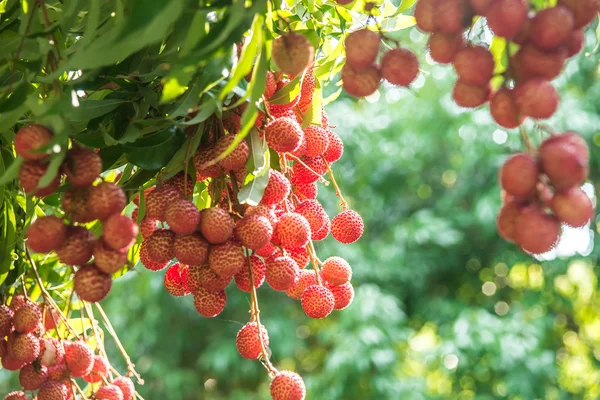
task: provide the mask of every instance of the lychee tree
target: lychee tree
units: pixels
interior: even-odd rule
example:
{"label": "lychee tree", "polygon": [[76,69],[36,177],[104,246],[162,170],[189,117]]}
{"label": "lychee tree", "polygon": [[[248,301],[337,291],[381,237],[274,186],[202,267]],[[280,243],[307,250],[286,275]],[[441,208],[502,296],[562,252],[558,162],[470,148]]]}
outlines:
{"label": "lychee tree", "polygon": [[[583,46],[586,28],[593,20],[600,6],[597,0],[547,2],[518,0],[436,0],[368,2],[246,2],[216,3],[181,0],[164,1],[36,2],[0,1],[0,55],[3,65],[0,91],[2,238],[4,256],[0,261],[4,305],[0,308],[4,337],[0,349],[4,369],[19,371],[22,388],[41,400],[77,398],[118,399],[141,398],[131,384],[143,382],[99,302],[109,295],[113,280],[139,268],[164,272],[164,290],[176,297],[190,296],[198,313],[207,319],[221,314],[229,296],[249,296],[249,317],[234,340],[242,358],[258,359],[268,371],[272,399],[304,399],[307,391],[301,376],[271,363],[268,329],[260,321],[259,292],[263,283],[297,301],[308,318],[319,319],[351,305],[354,296],[350,263],[338,255],[321,261],[313,243],[330,236],[342,244],[352,244],[362,236],[364,228],[359,204],[348,204],[338,183],[345,175],[333,165],[342,157],[343,144],[324,108],[344,91],[354,97],[376,96],[382,83],[409,88],[419,74],[419,58],[398,40],[397,31],[414,26],[431,36],[428,45],[430,58],[442,64],[452,63],[458,77],[452,96],[459,107],[476,108],[488,103],[492,117],[506,129],[520,128],[524,150],[508,159],[499,174],[505,201],[498,218],[498,233],[531,254],[548,252],[560,238],[561,224],[584,227],[594,215],[590,200],[579,187],[587,179],[589,155],[586,143],[574,132],[558,134],[540,121],[554,115],[560,98],[551,81]],[[125,372],[110,367],[104,345],[106,331],[125,358]],[[335,192],[339,205],[332,219],[317,198],[318,189]],[[536,146],[530,135],[532,130],[548,136]],[[6,398],[27,398],[26,392],[15,392]]]}

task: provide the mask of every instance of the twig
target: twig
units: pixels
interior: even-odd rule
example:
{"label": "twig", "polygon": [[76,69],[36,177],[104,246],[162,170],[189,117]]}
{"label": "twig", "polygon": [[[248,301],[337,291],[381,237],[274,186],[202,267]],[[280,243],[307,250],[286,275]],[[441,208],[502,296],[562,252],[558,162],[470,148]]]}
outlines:
{"label": "twig", "polygon": [[341,199],[340,200],[340,206],[341,206],[343,210],[347,210],[348,208],[347,202],[346,202],[336,181],[334,177],[333,172],[329,163],[324,159],[323,158],[323,162],[325,163],[329,175],[336,192],[336,196]]}

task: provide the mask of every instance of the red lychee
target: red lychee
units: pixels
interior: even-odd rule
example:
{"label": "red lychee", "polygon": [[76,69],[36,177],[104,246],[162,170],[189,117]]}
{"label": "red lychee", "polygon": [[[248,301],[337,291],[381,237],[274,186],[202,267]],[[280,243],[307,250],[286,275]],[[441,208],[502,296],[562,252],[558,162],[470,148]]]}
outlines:
{"label": "red lychee", "polygon": [[178,235],[175,237],[173,246],[175,258],[180,262],[187,265],[201,265],[206,263],[208,259],[209,243],[198,233],[194,233],[189,235]]}
{"label": "red lychee", "polygon": [[435,32],[430,37],[428,44],[428,48],[432,59],[438,63],[447,64],[453,62],[457,53],[463,46],[463,39],[462,34],[449,34],[441,32]]}
{"label": "red lychee", "polygon": [[184,235],[194,233],[200,221],[200,213],[195,204],[190,201],[183,199],[179,199],[167,206],[165,213],[166,222],[168,223],[171,230],[178,234]]}
{"label": "red lychee", "polygon": [[[219,165],[226,171],[238,170],[244,166],[248,158],[249,152],[249,146],[243,139],[227,156],[219,161]],[[216,155],[220,157],[225,153],[234,142],[238,136],[229,134],[223,137],[216,143],[215,150]]]}
{"label": "red lychee", "polygon": [[280,172],[276,170],[271,169],[269,172],[269,180],[264,190],[261,200],[261,205],[276,205],[280,203],[288,197],[290,193],[291,189],[290,183],[286,177]]}
{"label": "red lychee", "polygon": [[374,63],[379,51],[381,42],[381,38],[378,33],[368,29],[360,29],[349,34],[345,40],[344,44],[346,49],[346,63],[353,69],[357,71],[363,70]]}
{"label": "red lychee", "polygon": [[[61,364],[64,358],[64,349],[61,343],[57,339],[53,338],[44,338],[40,340],[40,346],[41,348],[39,358],[41,365],[48,367],[51,367],[56,365]],[[59,321],[57,318],[57,323]]]}
{"label": "red lychee", "polygon": [[522,247],[526,251],[535,254],[541,254],[550,250],[555,246],[559,239],[561,231],[560,223],[555,216],[545,213],[534,206],[530,206],[523,209],[516,219],[514,227],[514,238],[516,243]]}
{"label": "red lychee", "polygon": [[148,253],[148,248],[147,241],[143,241],[141,246],[139,256],[140,261],[145,268],[152,271],[158,271],[164,269],[169,263],[170,259],[166,261],[157,262],[152,259]]}
{"label": "red lychee", "polygon": [[416,5],[414,12],[414,17],[416,21],[417,26],[421,31],[426,32],[434,32],[437,28],[434,21],[434,14],[440,0],[419,0]]}
{"label": "red lychee", "polygon": [[30,400],[29,396],[24,392],[22,391],[15,391],[8,393],[4,398],[4,400]]}
{"label": "red lychee", "polygon": [[299,147],[304,137],[304,134],[301,127],[295,119],[285,117],[283,118],[277,118],[268,123],[265,128],[265,137],[268,145],[274,150],[281,153],[292,152]]}
{"label": "red lychee", "polygon": [[306,247],[300,247],[302,248],[291,249],[287,251],[289,256],[296,261],[297,264],[300,269],[304,269],[308,264],[310,260],[310,257],[308,251]]}
{"label": "red lychee", "polygon": [[61,247],[63,244],[67,235],[67,228],[61,219],[55,216],[44,216],[33,222],[27,230],[26,237],[28,248],[35,252],[42,253],[48,253]]}
{"label": "red lychee", "polygon": [[98,240],[94,248],[94,261],[99,270],[110,275],[120,270],[127,262],[128,255],[126,251],[114,250],[106,245],[103,240]]}
{"label": "red lychee", "polygon": [[326,281],[332,285],[338,286],[344,284],[350,280],[352,276],[352,270],[349,264],[346,260],[342,258],[337,256],[333,256],[324,261],[322,267],[321,271],[321,275]]}
{"label": "red lychee", "polygon": [[574,187],[567,190],[557,193],[553,196],[551,204],[553,212],[560,221],[574,227],[581,227],[587,224],[593,216],[593,206],[590,199],[584,191],[577,187]]}
{"label": "red lychee", "polygon": [[558,107],[559,97],[555,89],[549,81],[540,78],[536,78],[527,81],[522,85],[516,88],[515,95],[515,101],[522,115],[531,117],[537,119],[545,119],[550,117],[554,114]]}
{"label": "red lychee", "polygon": [[415,54],[409,50],[401,48],[396,48],[386,52],[382,59],[380,68],[381,76],[389,82],[395,85],[408,86],[417,78],[419,71],[419,62]]}
{"label": "red lychee", "polygon": [[48,170],[48,165],[37,161],[26,161],[20,166],[19,173],[19,183],[26,193],[42,198],[54,193],[60,185],[60,174],[57,174],[52,181],[45,186],[38,188],[41,178],[45,175]]}
{"label": "red lychee", "polygon": [[5,305],[0,305],[0,338],[4,338],[6,336],[11,332],[12,328],[12,321],[14,314],[12,309]]}
{"label": "red lychee", "polygon": [[192,196],[195,182],[193,182],[191,176],[185,174],[183,170],[175,175],[161,183],[159,186],[160,187],[167,185],[175,187],[183,198],[188,198]]}
{"label": "red lychee", "polygon": [[469,0],[470,5],[476,14],[484,16],[491,5],[493,4],[494,0]]}
{"label": "red lychee", "polygon": [[117,214],[113,214],[104,221],[103,228],[103,241],[111,248],[118,251],[123,251],[127,249],[135,242],[138,232],[138,227],[134,221],[128,216]]}
{"label": "red lychee", "polygon": [[74,279],[74,289],[78,297],[82,300],[92,303],[98,302],[105,298],[110,291],[112,286],[112,280],[111,275],[105,273],[99,270],[93,263],[82,267],[76,272]]}
{"label": "red lychee", "polygon": [[201,287],[194,292],[194,305],[199,314],[208,318],[214,317],[221,313],[225,307],[227,297],[225,291],[215,292],[210,292]]}
{"label": "red lychee", "polygon": [[510,129],[520,126],[524,119],[524,117],[520,116],[514,97],[514,91],[510,89],[504,88],[494,94],[490,102],[490,111],[495,121],[501,126]]}
{"label": "red lychee", "polygon": [[483,86],[489,82],[493,75],[495,64],[493,56],[489,50],[482,46],[469,46],[463,48],[458,51],[454,59],[453,64],[460,80],[465,84]]}
{"label": "red lychee", "polygon": [[199,227],[202,234],[206,240],[212,244],[218,244],[223,243],[230,239],[234,230],[234,224],[232,218],[226,210],[218,207],[212,207],[201,211],[201,218]]}
{"label": "red lychee", "polygon": [[521,30],[525,24],[529,11],[527,2],[524,0],[495,0],[490,6],[485,14],[488,25],[496,35],[509,39],[514,38]]}
{"label": "red lychee", "polygon": [[326,223],[320,230],[310,236],[313,241],[319,241],[323,240],[328,236],[331,231],[331,221],[328,219]]}
{"label": "red lychee", "polygon": [[247,249],[256,250],[262,248],[270,242],[273,234],[273,227],[267,218],[261,215],[256,214],[246,216],[237,222],[235,229],[235,236]]}
{"label": "red lychee", "polygon": [[41,348],[39,340],[34,333],[19,334],[13,333],[8,336],[8,353],[17,360],[25,364],[30,364],[39,356]]}
{"label": "red lychee", "polygon": [[303,156],[301,159],[302,163],[298,162],[294,163],[293,168],[293,183],[295,184],[300,183],[307,184],[315,182],[324,174],[327,172],[327,166],[322,158],[323,157],[309,157]]}
{"label": "red lychee", "polygon": [[452,95],[454,100],[459,106],[467,108],[477,108],[489,100],[490,87],[486,85],[483,86],[467,84],[459,79],[454,86]]}
{"label": "red lychee", "polygon": [[548,177],[553,185],[557,190],[561,190],[580,185],[585,181],[588,175],[589,155],[589,150],[587,145],[581,136],[573,132],[568,132],[560,135],[554,135],[544,141],[541,145],[539,151],[540,164],[543,171]]}
{"label": "red lychee", "polygon": [[344,90],[349,94],[356,97],[364,97],[373,94],[379,86],[381,79],[381,75],[379,69],[375,66],[370,66],[362,70],[358,71],[353,70],[347,63],[342,69],[341,76]]}
{"label": "red lychee", "polygon": [[103,221],[113,214],[120,214],[125,207],[127,203],[125,192],[121,188],[119,185],[109,182],[103,182],[98,185],[93,187],[90,189],[87,203],[89,210],[94,218]]}
{"label": "red lychee", "polygon": [[47,381],[41,386],[39,391],[37,395],[37,400],[67,400],[72,398],[71,387],[66,385],[63,381]]}
{"label": "red lychee", "polygon": [[83,265],[87,263],[92,256],[95,244],[95,238],[92,232],[81,226],[69,226],[67,229],[67,235],[62,246],[58,249],[56,249],[56,254],[61,262],[68,265]]}
{"label": "red lychee", "polygon": [[26,363],[17,359],[8,351],[6,355],[1,359],[1,364],[4,369],[8,371],[16,371],[20,369],[24,366],[26,365]]}
{"label": "red lychee", "polygon": [[542,50],[532,44],[524,44],[516,55],[521,67],[528,77],[538,77],[551,80],[557,77],[561,72],[565,64],[568,53],[568,49],[562,47],[554,50]]}
{"label": "red lychee", "polygon": [[275,229],[273,237],[276,242],[286,249],[292,249],[305,246],[310,238],[311,234],[310,225],[304,216],[291,212],[290,213],[286,213],[281,216]]}
{"label": "red lychee", "polygon": [[152,218],[162,222],[165,221],[165,212],[168,205],[181,198],[181,195],[175,187],[168,185],[160,187],[148,194],[146,198],[146,211],[145,218]]}
{"label": "red lychee", "polygon": [[[250,257],[250,261],[252,270],[252,274],[255,288],[259,288],[263,283],[265,279],[266,270],[266,266],[262,259],[254,255]],[[250,292],[251,289],[250,276],[247,266],[246,268],[244,268],[234,276],[234,279],[237,287],[241,290],[245,292]]]}
{"label": "red lychee", "polygon": [[[139,226],[139,230],[141,234],[144,239],[149,237],[157,228],[157,222],[159,222],[155,219],[146,217],[146,218],[142,219]],[[137,216],[136,216],[132,214],[132,219],[137,222]]]}
{"label": "red lychee", "polygon": [[52,139],[52,132],[44,126],[38,124],[34,124],[23,127],[19,130],[15,136],[14,140],[15,152],[26,160],[41,160],[47,156],[46,152],[40,151],[38,150],[48,145]]}
{"label": "red lychee", "polygon": [[92,370],[94,363],[94,356],[92,351],[88,345],[82,341],[76,341],[74,342],[65,342],[65,359],[70,372],[73,377],[82,377],[89,374]]}
{"label": "red lychee", "polygon": [[503,165],[500,171],[500,184],[504,190],[515,197],[526,198],[535,193],[537,183],[539,179],[539,168],[536,159],[530,155],[525,153],[517,153],[510,157]]}
{"label": "red lychee", "polygon": [[299,269],[295,261],[291,258],[286,256],[281,256],[268,261],[266,267],[266,281],[274,290],[281,291],[285,291],[294,286],[298,279],[299,275]]}
{"label": "red lychee", "polygon": [[79,187],[90,186],[99,176],[102,172],[102,160],[98,154],[92,150],[83,148],[74,148],[68,151],[66,160],[63,164],[63,172],[65,173],[67,181],[74,186]]}
{"label": "red lychee", "polygon": [[577,29],[572,32],[569,37],[566,44],[567,52],[567,57],[572,57],[580,53],[584,46],[585,42],[585,31],[582,29]]}
{"label": "red lychee", "polygon": [[331,232],[334,238],[341,243],[348,244],[355,242],[362,236],[364,229],[364,224],[362,218],[356,211],[350,210],[345,210],[334,217],[331,222]]}
{"label": "red lychee", "polygon": [[305,36],[292,32],[277,38],[273,41],[272,48],[272,59],[280,70],[286,74],[293,76],[298,75],[304,71],[313,62],[314,56],[314,48]]}
{"label": "red lychee", "polygon": [[95,218],[88,205],[90,189],[89,187],[74,187],[65,191],[61,199],[61,203],[66,216],[71,222],[86,223],[93,221]]}
{"label": "red lychee", "polygon": [[273,400],[304,400],[306,396],[306,390],[305,385],[301,377],[296,373],[292,371],[285,371],[281,370],[277,374],[270,385],[270,393]]}
{"label": "red lychee", "polygon": [[123,400],[123,394],[120,388],[114,384],[111,384],[100,387],[96,392],[94,397],[98,400]]}
{"label": "red lychee", "polygon": [[42,319],[42,315],[40,307],[34,302],[28,301],[14,313],[14,316],[12,321],[15,331],[21,333],[26,333],[33,332],[37,327],[40,323]]}
{"label": "red lychee", "polygon": [[195,154],[193,158],[194,165],[196,169],[196,181],[202,181],[208,178],[215,178],[221,175],[221,168],[217,163],[209,165],[212,161],[216,159],[217,155],[215,152],[215,146],[208,146],[206,147],[200,147]]}
{"label": "red lychee", "polygon": [[299,271],[299,275],[298,279],[294,285],[285,292],[291,298],[297,300],[301,300],[302,294],[306,288],[312,285],[317,285],[316,274],[314,270],[306,270],[302,269]]}
{"label": "red lychee", "polygon": [[566,43],[575,26],[575,18],[573,13],[569,8],[558,5],[554,7],[544,9],[538,12],[532,20],[530,25],[529,38],[535,45],[542,49],[549,50],[554,49]]}
{"label": "red lychee", "polygon": [[354,289],[351,283],[347,282],[345,284],[337,286],[330,285],[329,288],[333,295],[335,300],[334,309],[337,310],[342,310],[348,307],[352,303],[354,296]]}
{"label": "red lychee", "polygon": [[436,2],[433,14],[433,19],[436,29],[436,30],[451,34],[460,33],[465,26],[471,25],[471,19],[472,15],[468,7],[466,0],[444,0]]}
{"label": "red lychee", "polygon": [[509,201],[504,204],[501,208],[498,215],[496,223],[498,232],[501,237],[510,242],[514,242],[515,232],[514,232],[516,220],[520,214],[522,206],[516,201]]}
{"label": "red lychee", "polygon": [[587,25],[592,22],[598,13],[600,6],[600,0],[559,0],[558,3],[560,5],[568,8],[573,13],[575,20],[574,28],[577,29],[581,28]]}
{"label": "red lychee", "polygon": [[241,356],[247,359],[257,359],[261,356],[262,348],[260,338],[262,335],[262,342],[266,349],[269,343],[269,338],[268,333],[265,327],[260,325],[260,335],[257,322],[249,322],[238,331],[236,338],[236,347]]}
{"label": "red lychee", "polygon": [[174,258],[174,246],[175,234],[171,230],[165,229],[158,229],[149,237],[145,241],[149,258],[155,262],[160,263],[168,262]]}
{"label": "red lychee", "polygon": [[83,377],[84,380],[89,383],[93,383],[102,382],[103,378],[107,376],[110,369],[110,365],[108,361],[105,357],[99,355],[95,355],[93,359],[93,363],[92,367],[91,372]]}
{"label": "red lychee", "polygon": [[309,223],[311,231],[316,233],[318,231],[327,223],[328,217],[325,210],[322,206],[317,200],[309,199],[310,200],[305,200],[298,204],[295,210],[295,212],[305,217]]}
{"label": "red lychee", "polygon": [[133,400],[135,392],[135,388],[133,383],[131,379],[127,377],[124,376],[116,378],[112,383],[120,388],[123,395],[123,400]]}
{"label": "red lychee", "polygon": [[305,199],[316,199],[318,192],[318,187],[316,182],[306,184],[296,184],[294,187],[294,194],[299,197],[300,200]]}
{"label": "red lychee", "polygon": [[302,307],[307,316],[311,318],[320,319],[327,317],[333,310],[335,302],[333,295],[329,289],[318,285],[311,285],[306,288],[302,295],[301,301]]}
{"label": "red lychee", "polygon": [[190,292],[186,284],[187,279],[188,267],[182,264],[177,263],[170,266],[167,270],[164,277],[164,286],[167,291],[172,295],[176,297],[184,296],[190,294]]}
{"label": "red lychee", "polygon": [[327,130],[319,126],[313,125],[308,125],[304,130],[304,134],[306,141],[306,148],[303,154],[310,157],[322,156],[327,149],[329,144],[329,135]]}
{"label": "red lychee", "polygon": [[192,274],[194,275],[193,279],[188,279],[186,280],[192,282],[193,287],[197,289],[198,284],[209,292],[218,292],[224,290],[228,286],[231,281],[231,276],[218,276],[207,264],[199,267],[190,268],[188,275]]}
{"label": "red lychee", "polygon": [[217,245],[211,246],[208,259],[210,268],[217,274],[222,277],[228,277],[230,278],[246,266],[246,260],[242,246],[232,241],[230,241]]}

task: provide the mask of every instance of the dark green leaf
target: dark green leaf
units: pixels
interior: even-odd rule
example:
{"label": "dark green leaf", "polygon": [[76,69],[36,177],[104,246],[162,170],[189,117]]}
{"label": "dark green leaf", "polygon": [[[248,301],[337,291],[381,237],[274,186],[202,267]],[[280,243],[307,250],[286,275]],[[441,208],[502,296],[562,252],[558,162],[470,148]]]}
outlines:
{"label": "dark green leaf", "polygon": [[130,144],[123,145],[126,151],[126,157],[128,161],[141,168],[149,170],[156,170],[165,166],[181,146],[185,140],[185,133],[179,129],[172,129],[157,132],[151,135],[145,136]]}

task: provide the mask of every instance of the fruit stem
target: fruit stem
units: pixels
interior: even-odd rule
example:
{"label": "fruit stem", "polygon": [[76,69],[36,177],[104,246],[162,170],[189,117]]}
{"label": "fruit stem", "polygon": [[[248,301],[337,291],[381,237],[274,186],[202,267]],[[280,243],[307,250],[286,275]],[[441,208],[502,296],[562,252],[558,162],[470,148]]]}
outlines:
{"label": "fruit stem", "polygon": [[519,130],[520,130],[521,137],[527,149],[527,150],[530,154],[534,154],[535,152],[534,147],[528,134],[524,126],[521,125]]}
{"label": "fruit stem", "polygon": [[255,285],[254,281],[249,252],[246,254],[247,266],[248,264],[249,277],[251,288],[250,292],[251,296],[251,306],[250,310],[251,316],[251,321],[255,322],[257,325],[259,340],[261,348],[261,354],[262,362],[270,374],[276,374],[278,371],[272,364],[269,359],[263,340],[260,318],[259,317],[260,311],[258,303],[258,299]]}
{"label": "fruit stem", "polygon": [[308,253],[310,258],[313,265],[313,269],[314,269],[318,285],[323,287],[323,284],[320,276],[319,269],[320,262],[317,257],[316,255],[316,251],[313,244],[312,240],[309,240],[309,246],[307,246]]}
{"label": "fruit stem", "polygon": [[128,369],[135,377],[140,385],[144,385],[144,382],[140,375],[136,372],[135,367],[127,353],[122,344],[104,311],[102,307],[99,303],[95,303],[96,306],[109,333],[113,338],[118,348],[122,354],[126,362]]}
{"label": "fruit stem", "polygon": [[307,165],[297,157],[289,153],[286,154],[295,161],[301,164],[302,165],[314,174],[318,176],[319,176],[319,181],[325,185],[328,185],[329,183],[323,176],[319,174]]}
{"label": "fruit stem", "polygon": [[[89,319],[96,342],[96,346],[99,350],[100,354],[108,360],[108,356],[105,350],[103,343],[96,327],[97,320],[95,319],[92,308],[90,304],[84,301],[84,307]],[[109,371],[109,379],[112,384],[113,381],[112,371]],[[82,323],[83,325],[83,320]]]}
{"label": "fruit stem", "polygon": [[73,397],[73,399],[76,399],[76,394],[75,389],[77,389],[77,392],[81,395],[82,399],[86,399],[85,393],[82,390],[78,385],[74,379],[69,379],[69,381],[71,385],[71,389]]}
{"label": "fruit stem", "polygon": [[340,199],[340,207],[341,205],[343,211],[347,210],[348,208],[347,202],[346,202],[336,181],[334,177],[333,172],[329,163],[324,158],[323,160],[327,168],[327,170],[333,185],[336,192],[336,196]]}
{"label": "fruit stem", "polygon": [[25,282],[24,275],[20,275],[22,276],[20,278],[22,283],[24,296],[27,299],[29,299]]}

